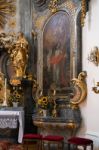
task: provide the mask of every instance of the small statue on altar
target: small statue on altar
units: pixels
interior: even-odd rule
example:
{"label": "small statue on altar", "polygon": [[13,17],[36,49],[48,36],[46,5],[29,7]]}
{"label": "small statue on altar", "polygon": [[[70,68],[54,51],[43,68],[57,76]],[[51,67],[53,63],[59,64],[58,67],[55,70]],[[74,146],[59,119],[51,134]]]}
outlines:
{"label": "small statue on altar", "polygon": [[0,105],[3,106],[7,106],[7,100],[10,94],[10,91],[7,86],[7,77],[6,79],[4,75],[1,71],[0,73]]}
{"label": "small statue on altar", "polygon": [[0,72],[0,104],[4,103],[3,102],[4,96],[4,87],[3,89],[4,85],[4,74]]}
{"label": "small statue on altar", "polygon": [[25,72],[28,59],[28,54],[29,46],[28,42],[24,36],[25,35],[21,32],[19,32],[18,37],[16,41],[9,51],[12,62],[15,69],[16,75],[16,77],[20,77],[21,78],[25,76]]}

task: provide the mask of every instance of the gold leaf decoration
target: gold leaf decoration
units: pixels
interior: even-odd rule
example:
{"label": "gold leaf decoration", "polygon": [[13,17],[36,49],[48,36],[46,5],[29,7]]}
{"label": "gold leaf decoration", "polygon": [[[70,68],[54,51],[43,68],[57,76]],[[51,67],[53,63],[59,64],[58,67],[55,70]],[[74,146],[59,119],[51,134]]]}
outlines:
{"label": "gold leaf decoration", "polygon": [[16,8],[15,5],[15,0],[8,0],[10,1],[6,0],[0,0],[0,27],[1,29],[5,27],[4,26],[6,23],[9,16],[11,16],[15,15]]}
{"label": "gold leaf decoration", "polygon": [[10,28],[14,29],[16,26],[16,20],[14,19],[10,19],[12,20],[9,20],[8,24]]}

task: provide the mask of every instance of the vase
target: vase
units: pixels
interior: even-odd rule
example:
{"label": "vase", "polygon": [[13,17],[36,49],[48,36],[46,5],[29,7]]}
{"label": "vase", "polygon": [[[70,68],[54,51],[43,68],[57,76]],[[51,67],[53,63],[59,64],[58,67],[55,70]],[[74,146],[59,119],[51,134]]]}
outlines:
{"label": "vase", "polygon": [[47,115],[47,110],[42,109],[44,110],[42,110],[43,114],[43,117],[46,117]]}
{"label": "vase", "polygon": [[12,102],[13,106],[14,107],[18,107],[18,102]]}

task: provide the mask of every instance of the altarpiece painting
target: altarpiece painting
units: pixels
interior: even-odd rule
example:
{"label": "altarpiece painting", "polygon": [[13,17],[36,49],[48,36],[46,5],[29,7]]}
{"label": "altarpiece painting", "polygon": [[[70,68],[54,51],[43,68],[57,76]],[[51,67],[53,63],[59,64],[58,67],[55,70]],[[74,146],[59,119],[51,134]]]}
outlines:
{"label": "altarpiece painting", "polygon": [[50,12],[50,10],[46,10],[46,12],[41,12],[42,16],[38,15],[34,18],[35,29],[37,33],[37,39],[38,43],[37,48],[37,57],[38,55],[37,62],[37,79],[39,84],[39,88],[43,89],[44,94],[47,94],[49,89],[53,86],[57,89],[62,91],[63,90],[69,87],[70,87],[70,82],[73,77],[77,77],[81,70],[81,35],[80,14],[80,3],[72,1],[67,1],[61,5],[60,6],[57,12],[53,13]]}
{"label": "altarpiece painting", "polygon": [[43,85],[46,85],[43,87],[49,89],[52,84],[55,84],[57,88],[62,88],[68,86],[70,82],[70,22],[69,17],[67,13],[63,11],[60,11],[54,15],[50,18],[45,26],[44,30],[43,39],[43,72]]}

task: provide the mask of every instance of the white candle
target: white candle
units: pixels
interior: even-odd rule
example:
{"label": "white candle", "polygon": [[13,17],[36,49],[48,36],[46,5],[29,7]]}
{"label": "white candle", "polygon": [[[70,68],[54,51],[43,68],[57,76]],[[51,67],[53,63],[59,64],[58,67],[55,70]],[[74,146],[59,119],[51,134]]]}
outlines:
{"label": "white candle", "polygon": [[54,88],[53,93],[54,97],[56,94],[56,90]]}

